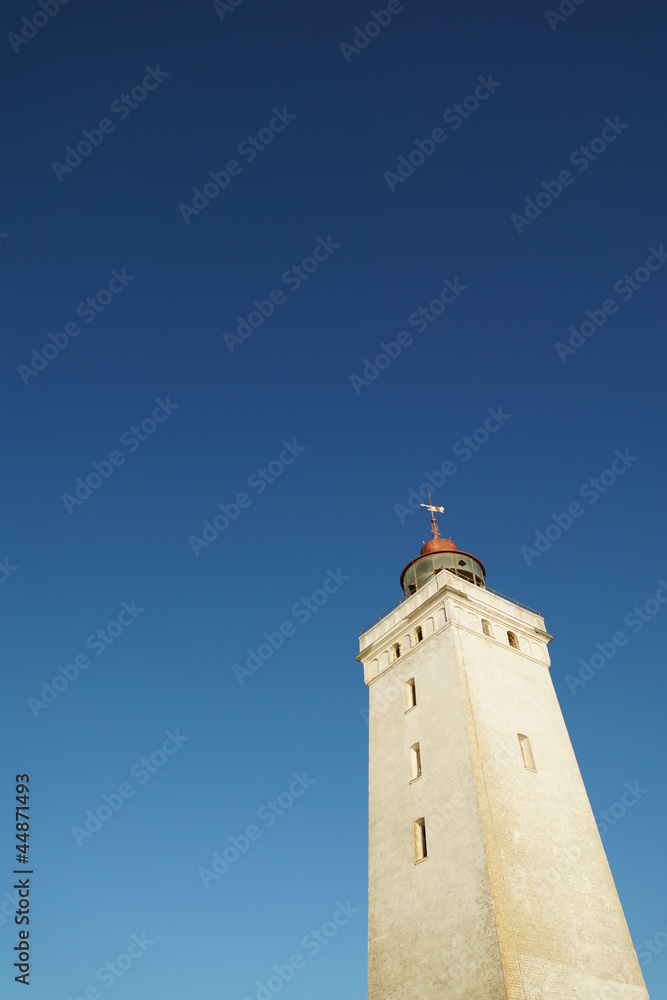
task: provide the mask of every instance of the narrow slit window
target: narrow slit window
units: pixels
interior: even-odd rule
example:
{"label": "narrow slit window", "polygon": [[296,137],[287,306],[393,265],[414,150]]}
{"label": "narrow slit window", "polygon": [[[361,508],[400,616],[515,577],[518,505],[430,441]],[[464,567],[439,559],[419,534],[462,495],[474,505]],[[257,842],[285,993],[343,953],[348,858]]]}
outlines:
{"label": "narrow slit window", "polygon": [[481,622],[483,634],[490,637],[491,633],[490,623],[486,619],[482,619]]}
{"label": "narrow slit window", "polygon": [[416,696],[415,679],[412,678],[406,682],[406,711],[416,707]]}
{"label": "narrow slit window", "polygon": [[415,630],[413,634],[413,639],[415,645],[423,640],[423,634],[422,627],[418,626]]}
{"label": "narrow slit window", "polygon": [[519,648],[519,642],[517,637],[515,633],[511,631],[507,631],[507,636],[510,647],[517,649]]}
{"label": "narrow slit window", "polygon": [[399,643],[394,643],[391,648],[391,662],[395,662],[400,656],[401,652]]}
{"label": "narrow slit window", "polygon": [[414,824],[415,850],[415,861],[418,862],[426,859],[427,855],[426,830],[424,818],[419,818]]}
{"label": "narrow slit window", "polygon": [[537,771],[530,741],[526,735],[522,734],[518,734],[519,741],[525,768],[533,771]]}
{"label": "narrow slit window", "polygon": [[410,773],[411,781],[421,777],[422,771],[420,747],[419,743],[416,743],[410,747]]}

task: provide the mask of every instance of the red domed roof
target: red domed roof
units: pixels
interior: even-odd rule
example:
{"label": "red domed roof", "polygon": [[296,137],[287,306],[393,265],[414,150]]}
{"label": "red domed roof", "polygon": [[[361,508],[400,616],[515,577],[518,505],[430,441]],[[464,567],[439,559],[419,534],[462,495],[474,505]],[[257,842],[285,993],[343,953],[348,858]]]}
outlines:
{"label": "red domed roof", "polygon": [[448,539],[437,537],[438,538],[433,538],[424,543],[421,549],[421,555],[424,555],[435,552],[458,551],[456,544],[450,538]]}

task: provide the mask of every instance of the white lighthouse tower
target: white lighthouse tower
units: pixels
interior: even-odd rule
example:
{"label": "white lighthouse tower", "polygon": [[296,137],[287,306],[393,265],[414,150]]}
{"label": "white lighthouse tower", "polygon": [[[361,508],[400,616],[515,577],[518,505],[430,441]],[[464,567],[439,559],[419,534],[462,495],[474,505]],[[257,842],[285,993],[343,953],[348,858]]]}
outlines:
{"label": "white lighthouse tower", "polygon": [[360,655],[369,695],[369,1000],[647,1000],[648,995],[588,798],[549,674],[548,634],[542,615],[486,589],[484,565],[440,536],[433,516],[433,536],[402,572],[403,601],[360,636]]}

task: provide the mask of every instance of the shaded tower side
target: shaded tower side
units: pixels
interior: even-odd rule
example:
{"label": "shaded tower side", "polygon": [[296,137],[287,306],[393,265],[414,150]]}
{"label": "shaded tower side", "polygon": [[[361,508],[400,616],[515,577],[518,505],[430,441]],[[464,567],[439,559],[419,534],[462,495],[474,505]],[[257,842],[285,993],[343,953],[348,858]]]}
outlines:
{"label": "shaded tower side", "polygon": [[[529,997],[533,1000],[567,1000],[576,997],[606,1000],[647,1000],[648,996],[630,934],[549,672],[545,644],[518,618],[511,603],[480,592],[471,595],[453,590],[445,603],[456,639],[481,816],[498,916],[498,929],[503,953],[516,959],[505,961],[509,997]],[[516,639],[517,646],[510,645],[508,634]],[[484,634],[483,619],[490,634]]]}

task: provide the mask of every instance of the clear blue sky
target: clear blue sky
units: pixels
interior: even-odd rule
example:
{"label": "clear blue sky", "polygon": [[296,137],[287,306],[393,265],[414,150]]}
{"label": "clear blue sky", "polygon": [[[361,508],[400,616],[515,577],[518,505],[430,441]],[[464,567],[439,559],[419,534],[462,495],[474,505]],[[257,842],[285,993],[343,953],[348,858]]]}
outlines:
{"label": "clear blue sky", "polygon": [[[434,498],[446,506],[443,531],[485,561],[489,586],[542,611],[552,634],[552,674],[596,816],[614,807],[629,782],[647,790],[603,835],[634,943],[654,942],[642,965],[652,998],[667,995],[664,732],[666,607],[654,598],[667,571],[664,530],[664,322],[667,228],[664,176],[664,7],[589,0],[550,25],[542,6],[409,0],[352,49],[375,4],[212,3],[66,4],[50,17],[34,2],[6,0],[2,14],[5,125],[0,249],[3,278],[2,395],[6,429],[2,479],[3,745],[2,894],[13,886],[13,775],[32,774],[32,998],[92,997],[227,1000],[249,997],[297,952],[304,959],[280,993],[291,1000],[366,996],[367,692],[355,657],[359,632],[400,597],[399,574],[429,534],[428,518],[402,509],[430,472],[452,463]],[[6,915],[0,928],[0,974],[6,995],[21,995],[11,965],[17,929]],[[250,826],[247,850],[216,879],[200,874]],[[613,653],[584,685],[575,680],[598,643]],[[280,645],[255,672],[243,670],[266,632]],[[106,796],[110,815],[90,837],[77,832]],[[309,935],[336,915],[343,926],[319,947]],[[552,518],[578,503],[579,516],[559,532]]]}

